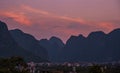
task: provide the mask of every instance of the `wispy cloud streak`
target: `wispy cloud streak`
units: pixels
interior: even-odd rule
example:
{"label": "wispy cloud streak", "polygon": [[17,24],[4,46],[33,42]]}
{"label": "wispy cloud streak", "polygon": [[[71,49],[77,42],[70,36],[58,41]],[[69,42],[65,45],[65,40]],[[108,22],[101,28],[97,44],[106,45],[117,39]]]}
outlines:
{"label": "wispy cloud streak", "polygon": [[97,27],[104,29],[111,30],[115,27],[114,26],[112,23],[108,22],[101,22],[87,21],[80,18],[73,18],[68,16],[64,16],[56,15],[52,13],[39,9],[34,8],[26,5],[22,5],[22,8],[30,12],[35,13],[48,17],[55,19],[62,20],[70,22],[76,22],[81,24],[79,25],[86,25],[92,27],[96,27],[99,28]]}
{"label": "wispy cloud streak", "polygon": [[22,8],[31,12],[40,14],[53,18],[55,18],[63,20],[71,21],[83,23],[86,22],[82,19],[78,18],[74,18],[66,16],[55,15],[55,14],[42,10],[33,8],[29,6],[25,5],[22,5]]}
{"label": "wispy cloud streak", "polygon": [[30,26],[32,23],[27,16],[23,13],[10,12],[6,12],[8,11],[2,13],[4,16],[12,18],[13,20],[21,24],[25,25]]}

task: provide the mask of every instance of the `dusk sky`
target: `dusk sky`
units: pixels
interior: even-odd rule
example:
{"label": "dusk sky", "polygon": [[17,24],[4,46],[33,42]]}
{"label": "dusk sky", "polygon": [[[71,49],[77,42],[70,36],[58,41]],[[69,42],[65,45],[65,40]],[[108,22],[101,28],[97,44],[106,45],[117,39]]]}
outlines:
{"label": "dusk sky", "polygon": [[29,33],[36,37],[38,40],[44,38],[48,38],[48,40],[51,36],[55,36],[60,38],[64,41],[65,41],[72,35],[77,35],[82,34],[85,36],[87,36],[90,32],[95,31],[103,31],[107,33],[116,28],[120,28],[120,0],[0,0],[0,20],[5,22],[7,23],[10,30],[18,28],[27,33]]}

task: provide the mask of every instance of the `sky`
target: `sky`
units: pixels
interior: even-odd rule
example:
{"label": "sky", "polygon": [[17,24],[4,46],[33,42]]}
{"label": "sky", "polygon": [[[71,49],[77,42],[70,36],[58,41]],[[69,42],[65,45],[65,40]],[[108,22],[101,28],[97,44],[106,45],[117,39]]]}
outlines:
{"label": "sky", "polygon": [[55,36],[61,38],[64,42],[72,35],[77,35],[75,36],[82,34],[87,37],[88,34],[93,31],[103,31],[106,33],[108,33],[114,29],[119,28],[120,28],[120,0],[0,0],[0,20],[5,22],[6,23],[7,23],[9,30],[16,29],[20,29],[25,32],[31,34],[37,38],[38,40],[47,38],[48,39],[53,36]]}

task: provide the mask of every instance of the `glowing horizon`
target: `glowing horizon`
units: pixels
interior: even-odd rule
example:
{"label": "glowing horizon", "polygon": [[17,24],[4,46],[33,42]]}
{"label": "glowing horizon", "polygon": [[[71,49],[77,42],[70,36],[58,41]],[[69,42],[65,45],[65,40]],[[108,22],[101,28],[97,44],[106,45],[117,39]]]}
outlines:
{"label": "glowing horizon", "polygon": [[103,31],[107,33],[116,28],[120,28],[120,17],[119,0],[73,0],[50,0],[52,1],[46,0],[30,0],[32,1],[24,0],[11,0],[13,1],[5,0],[1,0],[0,3],[0,19],[8,24],[9,29],[14,29],[18,28],[24,31],[33,35],[38,39],[47,38],[54,36],[60,37],[63,41],[65,41],[72,35],[77,35],[82,34],[85,36],[87,36],[90,32],[95,31]]}

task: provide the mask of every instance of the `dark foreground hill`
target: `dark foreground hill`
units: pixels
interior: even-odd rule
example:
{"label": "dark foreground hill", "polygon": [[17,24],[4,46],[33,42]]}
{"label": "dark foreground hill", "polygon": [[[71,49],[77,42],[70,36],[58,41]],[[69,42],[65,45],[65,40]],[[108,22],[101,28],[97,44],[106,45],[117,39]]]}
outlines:
{"label": "dark foreground hill", "polygon": [[35,39],[32,35],[25,33],[18,29],[14,29],[16,30],[11,30],[10,33],[17,43],[26,50],[33,53],[34,54],[44,59],[48,59],[48,54],[46,49],[40,45],[38,40]]}
{"label": "dark foreground hill", "polygon": [[34,53],[27,50],[22,46],[17,43],[11,35],[9,31],[8,30],[7,25],[3,22],[0,21],[0,57],[4,57],[19,56],[25,58],[26,61],[31,61],[38,62],[47,61],[47,60],[43,58],[38,55],[34,54]]}
{"label": "dark foreground hill", "polygon": [[[116,29],[107,34],[103,33],[105,32],[99,31],[93,32],[88,35],[88,37],[84,37],[83,35],[76,36],[72,36],[67,40],[66,44],[62,44],[64,43],[59,38],[55,37],[50,38],[49,40],[45,39],[39,40],[41,41],[36,40],[33,36],[25,33],[18,29],[13,30],[9,31],[5,23],[1,22],[0,23],[0,57],[18,56],[24,57],[27,61],[33,61],[37,62],[46,61],[49,57],[50,59],[50,61],[55,62],[82,62],[107,62],[120,61],[120,29]],[[47,52],[48,50],[48,54]]]}

